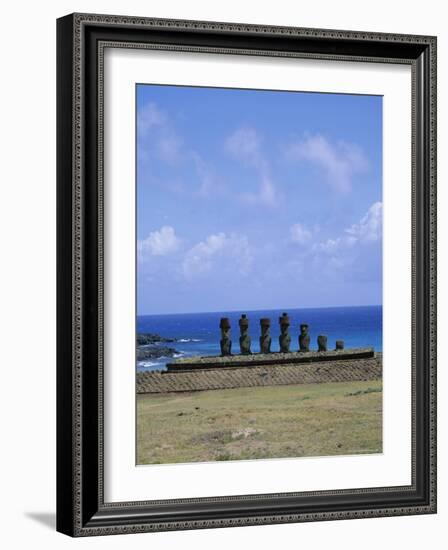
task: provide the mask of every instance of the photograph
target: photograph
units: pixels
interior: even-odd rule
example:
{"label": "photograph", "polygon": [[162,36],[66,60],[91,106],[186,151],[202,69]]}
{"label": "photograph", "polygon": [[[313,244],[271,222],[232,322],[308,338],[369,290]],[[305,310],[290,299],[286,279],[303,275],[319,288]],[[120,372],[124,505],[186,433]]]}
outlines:
{"label": "photograph", "polygon": [[168,85],[142,82],[135,85],[136,255],[136,465],[382,454],[383,450],[383,384],[382,380],[383,302],[383,96],[373,95]]}
{"label": "photograph", "polygon": [[437,35],[417,26],[404,32],[401,16],[390,20],[390,29],[365,30],[370,24],[307,25],[306,19],[242,21],[175,18],[74,12],[57,19],[57,408],[57,531],[75,537],[316,522],[387,517],[437,513],[437,214]]}
{"label": "photograph", "polygon": [[[407,550],[439,550],[448,536],[448,477],[443,470],[448,452],[447,350],[437,337],[448,329],[448,218],[443,211],[448,202],[448,107],[448,42],[446,4],[435,0],[419,4],[378,0],[369,8],[354,0],[305,2],[206,2],[202,0],[47,2],[6,2],[1,38],[4,42],[1,128],[5,134],[2,163],[2,346],[2,548],[10,550],[146,550],[274,550],[292,547],[331,550],[387,550],[397,542]],[[32,360],[17,364],[25,346],[34,351]],[[24,337],[24,321],[32,312],[35,321]]]}

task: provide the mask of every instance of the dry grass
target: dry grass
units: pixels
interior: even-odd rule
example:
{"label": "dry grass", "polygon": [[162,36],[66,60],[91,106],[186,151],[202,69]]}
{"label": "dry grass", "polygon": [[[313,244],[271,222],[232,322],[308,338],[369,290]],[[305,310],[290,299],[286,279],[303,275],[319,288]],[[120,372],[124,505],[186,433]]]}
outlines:
{"label": "dry grass", "polygon": [[137,463],[144,464],[292,457],[377,453],[382,451],[382,385],[380,380],[343,383],[316,384],[233,389],[161,395],[137,395]]}

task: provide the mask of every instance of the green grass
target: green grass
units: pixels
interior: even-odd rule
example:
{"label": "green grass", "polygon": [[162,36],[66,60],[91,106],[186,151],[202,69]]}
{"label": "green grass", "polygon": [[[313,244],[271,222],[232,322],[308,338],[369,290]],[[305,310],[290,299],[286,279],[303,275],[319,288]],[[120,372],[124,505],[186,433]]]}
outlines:
{"label": "green grass", "polygon": [[378,381],[259,387],[162,395],[142,394],[137,396],[137,463],[145,464],[273,458],[375,453],[382,452],[382,383]]}

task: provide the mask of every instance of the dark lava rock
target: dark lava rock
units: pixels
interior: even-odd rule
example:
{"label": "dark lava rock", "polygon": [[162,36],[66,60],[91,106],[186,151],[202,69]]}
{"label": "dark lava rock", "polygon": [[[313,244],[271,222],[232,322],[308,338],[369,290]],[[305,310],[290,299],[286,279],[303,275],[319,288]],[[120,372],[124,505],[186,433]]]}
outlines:
{"label": "dark lava rock", "polygon": [[149,345],[162,342],[165,343],[175,342],[177,340],[173,338],[166,338],[154,333],[141,333],[143,334],[138,334],[136,338],[137,346]]}
{"label": "dark lava rock", "polygon": [[177,352],[174,348],[162,346],[149,346],[147,347],[141,347],[137,348],[137,360],[141,360],[153,358],[168,357],[173,357]]}

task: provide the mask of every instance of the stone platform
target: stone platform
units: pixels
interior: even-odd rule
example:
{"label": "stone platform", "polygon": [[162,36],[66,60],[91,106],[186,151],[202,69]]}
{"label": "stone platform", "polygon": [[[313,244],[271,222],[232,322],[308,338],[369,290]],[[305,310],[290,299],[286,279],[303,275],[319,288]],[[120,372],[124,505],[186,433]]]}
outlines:
{"label": "stone platform", "polygon": [[[360,358],[343,359],[339,356],[330,358],[326,357],[323,361],[295,363],[291,362],[291,357],[295,354],[285,354],[290,359],[289,363],[262,365],[254,363],[250,368],[242,368],[238,365],[231,365],[226,368],[221,367],[193,368],[188,370],[153,372],[138,372],[136,378],[136,388],[138,394],[161,394],[175,392],[186,392],[225,389],[280,385],[307,384],[382,379],[382,353],[377,353],[368,357]],[[282,354],[269,354],[277,357]],[[319,357],[324,353],[333,352],[320,352]]]}
{"label": "stone platform", "polygon": [[206,369],[251,368],[258,366],[277,365],[312,363],[331,361],[343,361],[373,358],[375,354],[373,348],[356,348],[333,351],[324,351],[295,352],[285,353],[275,352],[267,354],[257,353],[246,355],[216,356],[198,356],[179,359],[174,362],[167,364],[168,372],[174,372],[200,370]]}

